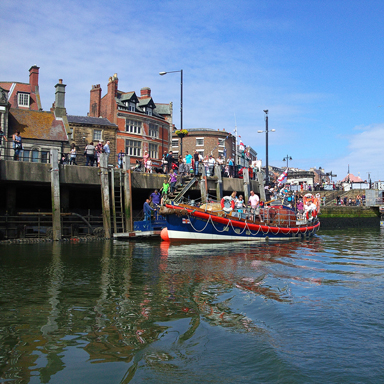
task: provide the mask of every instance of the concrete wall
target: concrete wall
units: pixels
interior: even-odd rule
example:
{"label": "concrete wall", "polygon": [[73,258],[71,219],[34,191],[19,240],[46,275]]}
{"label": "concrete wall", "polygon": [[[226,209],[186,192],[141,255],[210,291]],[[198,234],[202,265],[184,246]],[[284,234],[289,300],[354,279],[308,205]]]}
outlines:
{"label": "concrete wall", "polygon": [[[0,180],[7,182],[21,182],[44,183],[50,184],[50,174],[51,164],[32,163],[17,161],[8,161],[0,160]],[[94,167],[76,166],[60,166],[60,184],[65,185],[67,184],[76,185],[100,186],[100,181],[99,168]],[[161,188],[163,183],[167,176],[159,174],[149,174],[138,172],[132,172],[132,189],[145,189],[152,190]],[[239,193],[243,193],[244,189],[244,183],[243,179],[237,179],[223,178],[223,190],[225,195],[235,190]],[[216,191],[216,178],[208,178],[208,187],[209,191]],[[259,194],[259,182],[251,180],[249,187]],[[194,186],[191,190],[199,191],[199,186]]]}

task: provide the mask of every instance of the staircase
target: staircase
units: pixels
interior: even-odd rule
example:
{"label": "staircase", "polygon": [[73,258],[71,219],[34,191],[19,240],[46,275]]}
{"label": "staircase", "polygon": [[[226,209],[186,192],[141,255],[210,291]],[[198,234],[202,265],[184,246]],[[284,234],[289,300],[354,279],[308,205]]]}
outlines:
{"label": "staircase", "polygon": [[172,200],[177,204],[181,202],[184,196],[190,188],[194,185],[198,178],[196,176],[190,177],[192,176],[185,176],[187,177],[183,177],[183,184],[179,183],[176,184],[176,191],[175,189],[174,194],[176,197]]}

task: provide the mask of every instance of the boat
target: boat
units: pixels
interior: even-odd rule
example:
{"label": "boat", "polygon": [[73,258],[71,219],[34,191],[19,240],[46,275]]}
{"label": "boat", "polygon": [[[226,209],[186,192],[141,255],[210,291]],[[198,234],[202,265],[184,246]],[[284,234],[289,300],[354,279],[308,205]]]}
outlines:
{"label": "boat", "polygon": [[[236,210],[228,197],[218,202],[209,202],[200,206],[191,202],[187,204],[170,201],[161,208],[160,213],[167,221],[161,232],[162,241],[178,242],[183,241],[196,241],[200,242],[207,241],[282,241],[306,238],[314,236],[320,227],[320,222],[317,216],[317,209],[313,208],[302,214],[296,213],[292,207],[281,200],[275,200],[264,203],[257,213],[248,208]],[[316,206],[316,197],[311,198],[306,194],[306,200],[314,204],[312,207]]]}

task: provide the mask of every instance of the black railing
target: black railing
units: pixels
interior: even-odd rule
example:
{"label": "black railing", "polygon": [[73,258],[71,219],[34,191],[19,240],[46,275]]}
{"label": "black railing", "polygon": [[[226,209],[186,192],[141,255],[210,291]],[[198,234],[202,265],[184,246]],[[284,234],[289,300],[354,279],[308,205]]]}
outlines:
{"label": "black railing", "polygon": [[22,162],[45,163],[50,163],[50,151],[38,150],[31,150],[29,149],[21,150],[16,154],[14,149],[10,149],[5,150],[2,147],[1,151],[0,160],[22,161]]}

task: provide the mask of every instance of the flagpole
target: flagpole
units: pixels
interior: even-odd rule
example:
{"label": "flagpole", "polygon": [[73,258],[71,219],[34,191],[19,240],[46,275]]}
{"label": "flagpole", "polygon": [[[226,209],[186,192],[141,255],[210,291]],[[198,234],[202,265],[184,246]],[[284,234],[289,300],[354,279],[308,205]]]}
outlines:
{"label": "flagpole", "polygon": [[237,174],[237,148],[238,144],[237,133],[237,127],[236,116],[234,113],[235,121],[235,150],[234,167],[234,175],[236,178]]}

